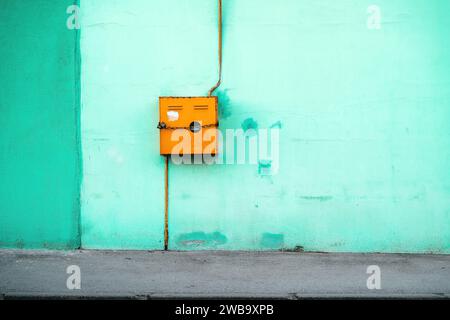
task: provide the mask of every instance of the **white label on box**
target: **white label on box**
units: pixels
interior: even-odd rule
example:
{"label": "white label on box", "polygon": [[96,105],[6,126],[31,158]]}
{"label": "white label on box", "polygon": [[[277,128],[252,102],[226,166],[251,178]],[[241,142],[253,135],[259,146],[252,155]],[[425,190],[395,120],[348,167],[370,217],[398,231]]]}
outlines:
{"label": "white label on box", "polygon": [[176,111],[169,111],[167,112],[168,120],[171,121],[177,121],[179,118],[179,113]]}

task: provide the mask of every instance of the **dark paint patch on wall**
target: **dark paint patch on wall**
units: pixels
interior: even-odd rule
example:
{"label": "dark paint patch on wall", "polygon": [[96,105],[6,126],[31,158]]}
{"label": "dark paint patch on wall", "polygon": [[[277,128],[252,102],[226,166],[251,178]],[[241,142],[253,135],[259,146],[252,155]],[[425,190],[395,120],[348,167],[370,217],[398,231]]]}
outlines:
{"label": "dark paint patch on wall", "polygon": [[327,196],[323,195],[325,196],[299,196],[300,199],[304,200],[313,201],[324,202],[332,200],[334,198],[331,196]]}
{"label": "dark paint patch on wall", "polygon": [[272,129],[276,129],[274,128],[281,129],[282,127],[282,122],[280,121],[278,121],[274,123],[269,127]]}
{"label": "dark paint patch on wall", "polygon": [[284,247],[284,235],[282,234],[268,233],[263,233],[262,236],[260,244],[262,248],[269,249],[280,249]]}
{"label": "dark paint patch on wall", "polygon": [[219,119],[225,119],[229,118],[232,114],[232,109],[229,96],[228,93],[229,89],[225,89],[220,91],[217,93],[219,105],[218,106],[218,111]]}
{"label": "dark paint patch on wall", "polygon": [[271,160],[259,160],[258,163],[258,174],[263,175],[269,175],[271,174],[272,162]]}
{"label": "dark paint patch on wall", "polygon": [[251,130],[257,130],[258,128],[258,123],[252,118],[247,118],[242,122],[241,126],[244,131]]}

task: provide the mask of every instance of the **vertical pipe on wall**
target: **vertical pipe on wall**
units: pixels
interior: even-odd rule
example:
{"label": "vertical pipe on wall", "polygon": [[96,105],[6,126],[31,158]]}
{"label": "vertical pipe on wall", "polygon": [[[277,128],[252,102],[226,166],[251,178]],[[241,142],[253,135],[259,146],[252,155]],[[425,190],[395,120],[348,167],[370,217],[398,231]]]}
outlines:
{"label": "vertical pipe on wall", "polygon": [[165,156],[165,207],[164,228],[164,250],[168,250],[168,208],[169,204],[168,193],[168,184],[169,164],[169,155]]}
{"label": "vertical pipe on wall", "polygon": [[209,91],[208,96],[212,96],[213,92],[219,87],[221,83],[222,71],[222,0],[218,0],[218,55],[219,73],[219,77],[217,82]]}

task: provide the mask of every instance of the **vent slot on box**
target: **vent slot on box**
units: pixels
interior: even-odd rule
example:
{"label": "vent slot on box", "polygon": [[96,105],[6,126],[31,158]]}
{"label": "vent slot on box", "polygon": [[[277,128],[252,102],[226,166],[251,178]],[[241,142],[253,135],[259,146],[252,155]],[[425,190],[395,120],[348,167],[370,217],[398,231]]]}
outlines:
{"label": "vent slot on box", "polygon": [[207,105],[196,105],[198,106],[194,106],[194,110],[208,110],[209,106]]}
{"label": "vent slot on box", "polygon": [[182,110],[183,108],[183,106],[168,106],[168,109],[171,110]]}

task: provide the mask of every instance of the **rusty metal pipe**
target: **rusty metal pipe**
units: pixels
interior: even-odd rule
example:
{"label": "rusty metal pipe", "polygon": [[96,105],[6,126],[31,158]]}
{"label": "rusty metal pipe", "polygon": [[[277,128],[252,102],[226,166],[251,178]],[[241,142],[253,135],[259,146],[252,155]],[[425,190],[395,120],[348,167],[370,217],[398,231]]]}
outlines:
{"label": "rusty metal pipe", "polygon": [[208,96],[212,96],[213,92],[219,87],[221,83],[222,73],[222,0],[218,0],[218,49],[219,69],[219,78],[216,84],[209,91]]}
{"label": "rusty metal pipe", "polygon": [[168,220],[169,199],[169,189],[168,191],[169,186],[168,182],[169,168],[169,155],[168,155],[166,156],[165,157],[165,206],[164,227],[164,250],[168,251],[169,241]]}

